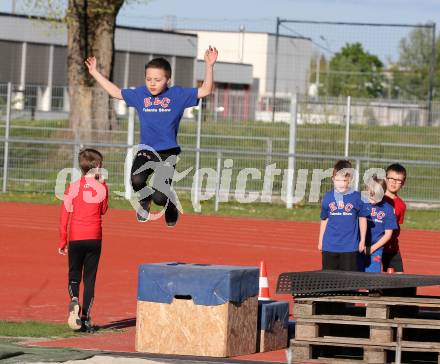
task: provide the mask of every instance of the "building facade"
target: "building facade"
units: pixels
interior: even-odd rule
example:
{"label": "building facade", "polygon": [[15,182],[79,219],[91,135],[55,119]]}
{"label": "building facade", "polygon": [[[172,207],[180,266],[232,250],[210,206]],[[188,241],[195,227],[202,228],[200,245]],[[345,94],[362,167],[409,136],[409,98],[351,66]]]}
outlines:
{"label": "building facade", "polygon": [[[238,31],[218,31],[185,29],[181,32],[197,34],[198,38],[198,59],[203,59],[203,54],[208,45],[214,45],[220,50],[219,61],[237,64],[251,64],[253,71],[253,85],[259,105],[257,110],[264,119],[264,112],[271,112],[275,75],[275,62],[277,62],[276,69],[276,93],[277,103],[282,110],[284,104],[288,108],[290,97],[295,93],[306,94],[309,88],[309,77],[313,51],[313,44],[309,38],[280,35],[278,39],[278,50],[276,58],[276,35],[269,33]],[[238,77],[238,73],[233,76]]]}

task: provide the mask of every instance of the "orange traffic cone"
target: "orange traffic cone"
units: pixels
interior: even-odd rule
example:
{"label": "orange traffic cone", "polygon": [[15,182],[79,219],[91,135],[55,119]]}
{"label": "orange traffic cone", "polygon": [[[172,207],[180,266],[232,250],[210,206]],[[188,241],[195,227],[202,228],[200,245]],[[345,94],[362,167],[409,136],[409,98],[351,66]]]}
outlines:
{"label": "orange traffic cone", "polygon": [[266,268],[264,261],[260,261],[260,267],[259,288],[259,293],[258,300],[270,300],[269,290],[269,286]]}

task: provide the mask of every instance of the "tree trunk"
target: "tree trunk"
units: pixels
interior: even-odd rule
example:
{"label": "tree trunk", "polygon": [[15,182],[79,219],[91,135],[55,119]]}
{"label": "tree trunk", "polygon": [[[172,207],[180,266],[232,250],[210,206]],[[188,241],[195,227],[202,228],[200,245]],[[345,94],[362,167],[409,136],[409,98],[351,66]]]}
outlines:
{"label": "tree trunk", "polygon": [[[114,43],[114,36],[116,24],[116,17],[125,0],[69,0],[66,18],[68,33],[68,75],[70,106],[69,124],[80,136],[82,140],[89,140],[94,139],[92,130],[111,130],[114,113],[111,99],[89,74],[84,62],[87,57],[96,56],[98,69],[105,77],[110,79],[113,65]],[[107,139],[104,133],[100,132],[100,140]]]}

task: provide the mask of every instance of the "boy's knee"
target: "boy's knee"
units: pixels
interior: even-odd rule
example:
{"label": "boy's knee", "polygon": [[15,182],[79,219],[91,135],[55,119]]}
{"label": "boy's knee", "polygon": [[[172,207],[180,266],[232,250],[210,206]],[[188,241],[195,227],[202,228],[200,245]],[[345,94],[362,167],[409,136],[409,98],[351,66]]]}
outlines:
{"label": "boy's knee", "polygon": [[145,186],[145,182],[144,178],[140,175],[132,175],[131,178],[131,183],[134,190],[137,191],[141,189]]}
{"label": "boy's knee", "polygon": [[152,196],[155,204],[160,206],[164,206],[166,205],[168,200],[167,196],[163,193],[159,191],[156,190],[153,194]]}

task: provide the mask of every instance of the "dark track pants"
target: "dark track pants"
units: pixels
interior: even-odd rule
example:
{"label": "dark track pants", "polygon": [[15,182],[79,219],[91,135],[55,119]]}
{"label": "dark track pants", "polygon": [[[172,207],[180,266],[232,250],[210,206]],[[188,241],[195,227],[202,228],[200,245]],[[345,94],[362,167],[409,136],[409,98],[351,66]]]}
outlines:
{"label": "dark track pants", "polygon": [[68,253],[69,268],[68,279],[69,279],[68,288],[70,298],[75,297],[79,298],[79,289],[82,278],[84,282],[83,287],[83,296],[81,316],[83,318],[90,318],[90,311],[93,304],[95,283],[98,266],[101,253],[101,240],[77,240],[69,242]]}

